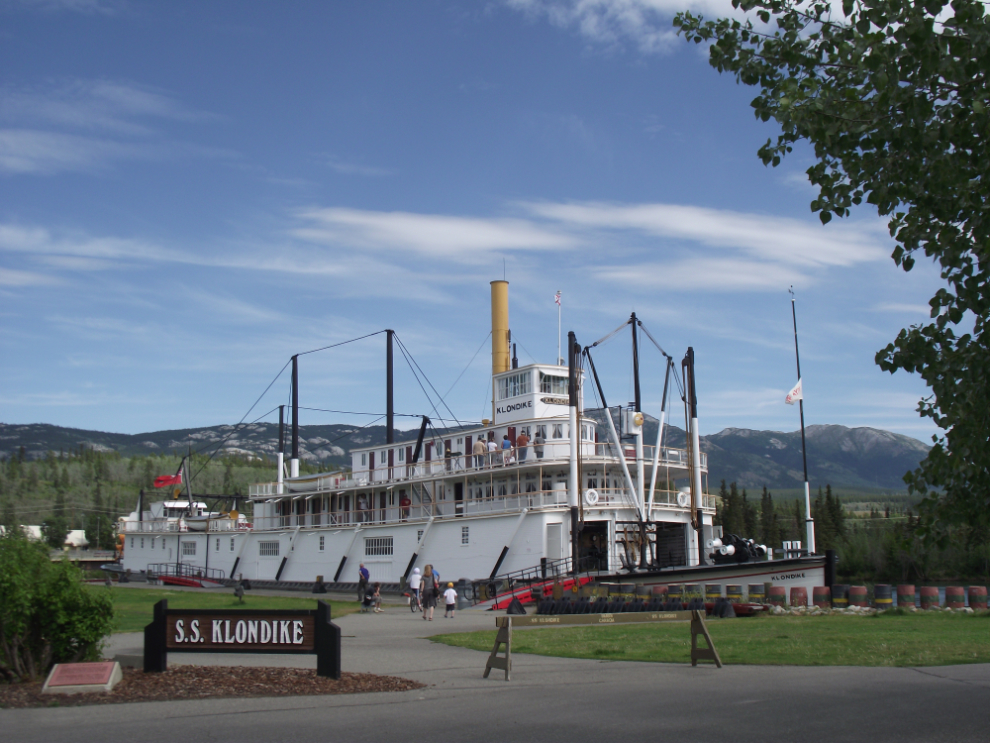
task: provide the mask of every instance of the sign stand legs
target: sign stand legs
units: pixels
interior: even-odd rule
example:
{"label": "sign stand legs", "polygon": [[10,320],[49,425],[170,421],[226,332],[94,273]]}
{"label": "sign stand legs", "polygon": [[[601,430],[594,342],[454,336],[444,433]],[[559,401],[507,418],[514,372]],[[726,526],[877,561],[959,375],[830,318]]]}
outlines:
{"label": "sign stand legs", "polygon": [[[492,668],[504,670],[505,674],[505,680],[509,682],[511,671],[511,654],[512,616],[498,618],[499,628],[493,648],[486,664],[486,668],[484,672],[483,678],[488,678]],[[503,643],[505,646],[505,657],[498,657],[499,648]]]}
{"label": "sign stand legs", "polygon": [[[692,611],[691,632],[691,658],[692,666],[697,666],[698,660],[713,660],[718,668],[722,668],[722,664],[708,631],[704,619],[704,612],[697,610]],[[700,634],[708,645],[708,649],[698,648],[698,638]]]}

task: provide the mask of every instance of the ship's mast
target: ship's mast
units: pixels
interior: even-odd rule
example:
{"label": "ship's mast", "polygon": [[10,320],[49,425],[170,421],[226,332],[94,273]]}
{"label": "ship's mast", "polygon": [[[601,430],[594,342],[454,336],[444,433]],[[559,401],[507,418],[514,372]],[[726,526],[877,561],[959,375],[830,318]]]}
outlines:
{"label": "ship's mast", "polygon": [[292,417],[291,428],[292,447],[290,463],[290,477],[294,478],[299,476],[299,408],[298,365],[298,355],[292,355]]}

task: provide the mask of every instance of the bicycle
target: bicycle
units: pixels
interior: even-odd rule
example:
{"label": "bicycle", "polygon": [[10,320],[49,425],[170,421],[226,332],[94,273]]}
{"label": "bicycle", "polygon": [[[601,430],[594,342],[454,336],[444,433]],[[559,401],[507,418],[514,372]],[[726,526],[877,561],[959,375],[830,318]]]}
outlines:
{"label": "bicycle", "polygon": [[418,611],[422,612],[422,605],[418,591],[411,591],[405,594],[409,599],[410,609],[413,614]]}

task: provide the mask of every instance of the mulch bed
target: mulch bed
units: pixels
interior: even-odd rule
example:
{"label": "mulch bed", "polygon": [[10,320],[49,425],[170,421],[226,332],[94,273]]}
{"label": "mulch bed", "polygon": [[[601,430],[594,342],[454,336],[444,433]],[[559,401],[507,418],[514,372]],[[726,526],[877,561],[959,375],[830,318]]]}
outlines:
{"label": "mulch bed", "polygon": [[317,676],[315,670],[283,668],[245,667],[206,667],[177,665],[162,673],[144,673],[141,669],[125,668],[123,680],[110,693],[60,694],[42,694],[43,682],[0,684],[0,708],[55,707],[230,697],[259,697],[317,695],[403,691],[422,688],[424,684],[404,678],[363,673],[342,673],[342,679],[336,680]]}

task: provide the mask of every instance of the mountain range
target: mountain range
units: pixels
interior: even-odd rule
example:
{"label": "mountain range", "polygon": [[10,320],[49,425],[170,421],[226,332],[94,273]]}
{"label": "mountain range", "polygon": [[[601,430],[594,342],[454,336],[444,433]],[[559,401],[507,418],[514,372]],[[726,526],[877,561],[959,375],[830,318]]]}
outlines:
{"label": "mountain range", "polygon": [[[78,450],[80,446],[102,451],[117,451],[123,456],[184,453],[189,449],[212,452],[219,446],[232,455],[274,457],[278,448],[278,424],[257,423],[240,426],[225,425],[134,434],[122,434],[67,428],[46,424],[0,424],[0,459],[16,455],[22,446],[28,458],[41,458],[48,452]],[[826,483],[838,488],[905,490],[902,475],[916,467],[930,447],[915,439],[875,428],[850,428],[838,425],[813,425],[806,428],[809,478],[814,487]],[[731,428],[701,438],[701,448],[708,456],[710,488],[716,489],[720,480],[735,482],[741,487],[800,488],[803,482],[800,431],[787,433]],[[349,464],[347,449],[385,444],[385,426],[359,427],[343,424],[300,426],[300,458],[330,468]],[[685,431],[673,426],[666,427],[665,446],[684,447]],[[645,426],[645,443],[656,442],[658,420],[647,415]],[[418,431],[395,431],[395,441],[415,440]],[[603,412],[594,409],[586,414],[605,426]]]}

